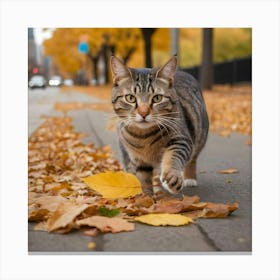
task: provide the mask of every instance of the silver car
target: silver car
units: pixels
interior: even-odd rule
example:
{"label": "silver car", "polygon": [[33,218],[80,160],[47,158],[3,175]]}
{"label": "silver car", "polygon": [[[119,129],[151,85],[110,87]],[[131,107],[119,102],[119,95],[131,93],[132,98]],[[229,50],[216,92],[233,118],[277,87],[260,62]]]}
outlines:
{"label": "silver car", "polygon": [[36,88],[45,88],[46,86],[46,82],[45,78],[41,75],[36,75],[32,77],[31,78],[28,84],[31,89]]}

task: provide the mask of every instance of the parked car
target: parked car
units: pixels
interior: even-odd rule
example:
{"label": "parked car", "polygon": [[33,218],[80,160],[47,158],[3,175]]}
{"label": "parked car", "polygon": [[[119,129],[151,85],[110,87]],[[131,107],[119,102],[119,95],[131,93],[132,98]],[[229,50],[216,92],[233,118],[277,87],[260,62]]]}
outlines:
{"label": "parked car", "polygon": [[62,77],[57,75],[56,76],[52,76],[49,80],[49,86],[61,86],[63,83]]}
{"label": "parked car", "polygon": [[65,79],[64,81],[64,85],[67,86],[73,86],[74,84],[73,80],[71,79]]}
{"label": "parked car", "polygon": [[28,84],[31,89],[36,88],[45,88],[47,83],[45,79],[42,75],[35,75],[33,76],[32,76]]}

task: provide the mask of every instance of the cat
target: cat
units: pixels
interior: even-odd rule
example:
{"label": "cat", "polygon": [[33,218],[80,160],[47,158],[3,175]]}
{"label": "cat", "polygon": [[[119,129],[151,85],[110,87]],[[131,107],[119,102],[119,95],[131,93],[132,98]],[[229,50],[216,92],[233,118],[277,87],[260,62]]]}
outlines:
{"label": "cat", "polygon": [[177,57],[173,56],[166,64],[159,68],[148,69],[128,68],[118,57],[111,56],[110,63],[113,81],[112,96],[112,102],[113,108],[118,118],[117,127],[120,147],[125,171],[135,174],[141,182],[143,190],[148,193],[152,192],[153,175],[158,174],[161,185],[168,193],[175,194],[179,192],[186,186],[197,186],[196,173],[196,162],[199,154],[206,143],[209,126],[208,118],[204,101],[198,82],[188,73],[181,71],[177,71]]}

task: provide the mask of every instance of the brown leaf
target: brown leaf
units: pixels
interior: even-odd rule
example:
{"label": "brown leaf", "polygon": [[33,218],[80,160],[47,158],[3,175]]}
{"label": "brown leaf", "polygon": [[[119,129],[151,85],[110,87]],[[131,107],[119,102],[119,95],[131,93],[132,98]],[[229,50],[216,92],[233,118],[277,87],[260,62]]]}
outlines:
{"label": "brown leaf", "polygon": [[224,174],[232,174],[240,172],[236,169],[232,168],[231,169],[227,169],[219,170],[219,173]]}
{"label": "brown leaf", "polygon": [[39,205],[41,209],[46,209],[51,212],[54,212],[57,208],[59,204],[67,202],[69,201],[65,198],[60,196],[44,196],[40,197],[34,202]]}
{"label": "brown leaf", "polygon": [[226,204],[207,203],[207,204],[204,210],[205,210],[203,217],[208,218],[220,218],[228,216],[231,213],[237,209],[238,209],[239,205],[238,203]]}
{"label": "brown leaf", "polygon": [[98,235],[98,229],[94,228],[90,228],[92,229],[88,229],[84,231],[83,230],[83,234],[89,236],[94,237]]}
{"label": "brown leaf", "polygon": [[154,212],[157,213],[166,213],[173,214],[182,212],[183,206],[184,208],[182,201],[179,201],[174,199],[172,200],[160,200],[155,206]]}
{"label": "brown leaf", "polygon": [[146,194],[140,194],[135,196],[133,205],[137,207],[143,207],[147,208],[153,205],[154,203],[154,201],[152,197]]}
{"label": "brown leaf", "polygon": [[194,211],[204,209],[207,205],[207,203],[205,202],[197,202],[199,203],[194,203],[190,205],[187,209],[187,211],[191,211],[189,210]]}
{"label": "brown leaf", "polygon": [[115,218],[110,218],[102,216],[93,216],[85,219],[79,220],[76,223],[79,225],[85,225],[98,228],[100,231],[105,232],[110,232],[115,233],[123,231],[133,231],[135,226],[134,225],[134,224],[127,221],[123,219],[114,217]]}
{"label": "brown leaf", "polygon": [[48,217],[49,211],[46,209],[38,209],[36,210],[35,210],[30,213],[29,212],[28,220],[31,222],[37,222],[46,220]]}
{"label": "brown leaf", "polygon": [[183,207],[182,211],[195,210],[195,206],[193,206],[194,204],[199,203],[200,198],[197,196],[184,196],[182,200]]}
{"label": "brown leaf", "polygon": [[190,218],[195,219],[197,219],[203,217],[203,216],[205,212],[203,208],[202,210],[198,210],[190,211],[182,213],[182,215],[183,215]]}
{"label": "brown leaf", "polygon": [[182,200],[166,198],[167,199],[162,199],[156,203],[155,208],[155,213],[168,213],[173,214],[183,212],[190,210],[195,210],[195,206],[191,206],[194,204],[200,201],[198,196],[184,196]]}
{"label": "brown leaf", "polygon": [[61,203],[53,214],[52,214],[48,220],[48,230],[49,232],[63,228],[67,226],[79,215],[86,209],[88,208],[88,204],[78,205],[77,204],[70,202],[66,202],[68,203]]}
{"label": "brown leaf", "polygon": [[47,226],[47,221],[43,221],[39,223],[38,223],[34,226],[34,230],[39,231],[48,231]]}

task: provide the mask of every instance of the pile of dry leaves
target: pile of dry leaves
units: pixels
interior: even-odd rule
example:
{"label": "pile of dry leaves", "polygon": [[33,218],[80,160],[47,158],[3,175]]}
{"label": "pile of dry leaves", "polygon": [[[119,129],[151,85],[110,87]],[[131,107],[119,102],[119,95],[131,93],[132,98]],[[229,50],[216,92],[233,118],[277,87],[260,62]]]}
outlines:
{"label": "pile of dry leaves", "polygon": [[232,132],[236,132],[248,135],[252,135],[252,99],[251,86],[247,85],[234,86],[224,85],[215,85],[211,91],[207,90],[203,92],[209,118],[211,131],[217,132],[222,136],[229,136]]}
{"label": "pile of dry leaves", "polygon": [[208,202],[200,202],[199,196],[184,196],[180,200],[163,193],[151,196],[142,193],[140,182],[134,175],[122,172],[120,165],[114,157],[109,147],[98,148],[93,145],[86,145],[81,142],[83,135],[73,131],[70,117],[63,118],[47,118],[45,122],[29,139],[29,164],[28,168],[29,174],[29,192],[28,199],[29,221],[36,222],[35,230],[42,230],[50,232],[66,233],[75,229],[83,229],[84,234],[94,236],[100,232],[111,232],[130,231],[134,230],[135,222],[141,222],[153,225],[185,225],[198,218],[208,218],[225,217],[238,208],[238,204],[216,204]]}

